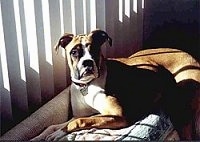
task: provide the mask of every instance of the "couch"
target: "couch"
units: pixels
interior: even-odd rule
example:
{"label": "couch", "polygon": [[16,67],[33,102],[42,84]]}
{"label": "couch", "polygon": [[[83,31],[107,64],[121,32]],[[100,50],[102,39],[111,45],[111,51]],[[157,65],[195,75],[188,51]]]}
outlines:
{"label": "couch", "polygon": [[[41,133],[44,129],[51,125],[56,124],[58,124],[66,121],[69,119],[70,97],[70,92],[69,94],[70,87],[68,87],[65,89],[54,98],[40,108],[24,120],[10,130],[2,136],[0,137],[0,141],[7,140],[21,140],[26,141],[24,140],[29,140],[34,137]],[[88,130],[83,130],[75,134],[76,136],[79,135],[78,140],[92,140],[94,138],[98,138],[94,140],[101,140],[100,138],[104,139],[116,140],[116,138],[120,139],[121,140],[137,140],[139,139],[135,139],[132,135],[129,134],[133,133],[137,135],[142,133],[146,131],[150,131],[150,129],[144,128],[143,127],[149,126],[147,125],[141,125],[140,127],[139,123],[137,124],[121,130],[115,131],[117,130],[98,130],[94,129]],[[166,133],[164,138],[162,135],[162,139],[172,140],[173,139],[178,140],[179,138],[175,130],[170,129],[170,131],[167,136]],[[122,133],[122,132],[127,134],[130,136],[122,137],[123,133],[119,138],[119,132]],[[150,132],[156,133],[153,137],[158,135],[156,128],[152,131],[153,126]],[[67,140],[65,139],[71,140],[68,138],[74,136],[69,134],[69,137],[66,137],[62,140]],[[150,115],[149,117],[156,116],[154,115]],[[144,120],[140,122],[143,122],[147,120],[148,119]],[[136,131],[137,129],[137,134],[133,131]],[[163,132],[160,129],[159,132]],[[78,139],[70,139],[72,140],[76,140]],[[111,134],[116,134],[112,136],[111,135]],[[146,139],[144,140],[148,140],[150,139]],[[157,140],[157,138],[154,139]]]}
{"label": "couch", "polygon": [[37,135],[50,125],[64,122],[68,120],[69,97],[69,87],[65,89],[54,98],[44,105],[31,115],[20,123],[6,133],[0,137],[0,141],[5,140],[28,140]]}

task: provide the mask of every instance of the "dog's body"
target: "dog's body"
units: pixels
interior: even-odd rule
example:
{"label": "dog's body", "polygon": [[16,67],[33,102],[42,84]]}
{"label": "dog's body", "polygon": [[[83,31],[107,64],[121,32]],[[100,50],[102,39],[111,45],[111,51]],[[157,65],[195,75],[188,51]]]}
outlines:
{"label": "dog's body", "polygon": [[[96,127],[97,128],[108,128],[115,129],[125,127],[127,126],[159,107],[163,107],[168,113],[174,117],[174,122],[177,122],[178,116],[183,117],[191,112],[194,114],[195,119],[189,119],[192,120],[196,120],[195,125],[196,135],[200,137],[200,125],[198,121],[200,118],[200,95],[199,91],[200,77],[200,66],[198,62],[188,54],[182,51],[175,49],[166,48],[152,49],[140,51],[127,58],[108,59],[104,59],[101,53],[101,46],[107,40],[111,46],[112,41],[105,31],[97,30],[87,35],[82,35],[74,36],[71,34],[65,34],[59,41],[56,50],[61,46],[66,49],[66,54],[71,74],[72,83],[71,88],[71,95],[73,114],[77,118],[71,121],[50,128],[34,139],[33,140],[47,139],[48,140],[55,140],[68,133],[78,130]],[[196,86],[191,89],[193,94],[182,98],[179,89],[179,82],[181,87],[189,82],[196,85]],[[190,124],[185,121],[176,126],[182,134],[181,130],[185,124]],[[173,112],[170,111],[175,107],[176,102],[181,105],[186,106],[185,108],[179,107]],[[189,133],[187,137],[182,136],[183,139],[189,139],[193,137]],[[177,111],[185,109],[189,110],[181,112],[180,116]],[[166,106],[172,103],[171,107]],[[186,105],[192,105],[191,107]]]}

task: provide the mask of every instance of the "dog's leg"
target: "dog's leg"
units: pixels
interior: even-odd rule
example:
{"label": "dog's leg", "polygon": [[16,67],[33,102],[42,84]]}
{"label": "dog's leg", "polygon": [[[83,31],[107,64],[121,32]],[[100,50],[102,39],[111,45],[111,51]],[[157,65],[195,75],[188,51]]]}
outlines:
{"label": "dog's leg", "polygon": [[32,141],[38,141],[45,140],[47,136],[55,132],[64,126],[65,125],[59,124],[55,125],[52,125],[45,129],[42,133],[35,137],[29,140]]}
{"label": "dog's leg", "polygon": [[125,127],[129,124],[128,123],[125,117],[124,117],[122,109],[119,104],[116,98],[111,96],[107,96],[103,95],[103,97],[100,97],[101,102],[101,106],[98,105],[100,104],[94,101],[95,104],[97,104],[96,106],[101,114],[89,117],[81,117],[74,120],[69,123],[62,128],[48,136],[46,140],[57,140],[59,139],[66,134],[69,133],[79,130],[93,128],[108,128],[113,129]]}
{"label": "dog's leg", "polygon": [[97,115],[95,116],[79,118],[76,119],[67,124],[66,126],[62,128],[48,136],[46,140],[50,141],[54,140],[58,140],[59,139],[68,133],[69,133],[80,130],[84,129],[93,128],[105,128],[114,129],[123,127],[127,126],[127,124],[124,118],[120,116],[108,115]]}
{"label": "dog's leg", "polygon": [[64,123],[53,125],[52,125],[47,128],[39,135],[31,139],[30,141],[38,141],[45,140],[47,137],[48,136],[52,134],[62,128],[75,119],[76,118],[73,118],[68,121]]}

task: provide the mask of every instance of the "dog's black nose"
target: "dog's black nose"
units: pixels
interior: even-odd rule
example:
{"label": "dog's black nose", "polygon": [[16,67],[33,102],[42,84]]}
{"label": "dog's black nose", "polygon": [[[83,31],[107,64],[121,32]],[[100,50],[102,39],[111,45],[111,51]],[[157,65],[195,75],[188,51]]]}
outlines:
{"label": "dog's black nose", "polygon": [[86,60],[83,62],[83,66],[86,67],[93,67],[93,61],[91,60]]}

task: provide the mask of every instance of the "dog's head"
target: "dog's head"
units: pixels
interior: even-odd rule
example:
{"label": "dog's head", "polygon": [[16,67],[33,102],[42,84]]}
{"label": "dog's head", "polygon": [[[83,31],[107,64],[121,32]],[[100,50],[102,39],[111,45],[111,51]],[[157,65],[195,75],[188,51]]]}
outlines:
{"label": "dog's head", "polygon": [[86,84],[90,82],[94,79],[99,77],[99,70],[101,63],[102,57],[101,50],[101,46],[102,46],[104,42],[108,41],[111,47],[112,43],[112,40],[105,31],[100,30],[96,30],[89,33],[91,34],[85,35],[76,35],[66,33],[60,38],[56,47],[56,52],[60,46],[61,47],[65,48],[67,58],[69,67],[70,69],[72,81],[76,83]]}

